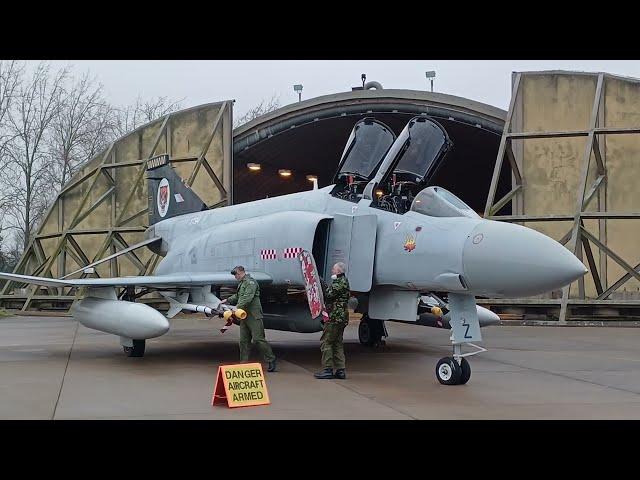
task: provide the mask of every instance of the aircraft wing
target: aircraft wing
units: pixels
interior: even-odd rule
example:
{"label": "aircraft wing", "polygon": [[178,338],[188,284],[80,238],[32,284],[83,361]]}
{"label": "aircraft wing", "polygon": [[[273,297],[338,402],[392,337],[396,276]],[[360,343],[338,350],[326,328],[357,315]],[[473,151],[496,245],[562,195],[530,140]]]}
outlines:
{"label": "aircraft wing", "polygon": [[[86,286],[91,287],[118,287],[131,286],[164,287],[196,286],[211,285],[237,285],[237,281],[234,276],[227,272],[199,273],[190,274],[186,273],[152,276],[138,276],[107,278],[59,279],[23,275],[0,272],[0,278],[20,283],[34,284],[52,287]],[[272,283],[272,278],[268,274],[261,272],[248,272],[257,281],[261,283]]]}

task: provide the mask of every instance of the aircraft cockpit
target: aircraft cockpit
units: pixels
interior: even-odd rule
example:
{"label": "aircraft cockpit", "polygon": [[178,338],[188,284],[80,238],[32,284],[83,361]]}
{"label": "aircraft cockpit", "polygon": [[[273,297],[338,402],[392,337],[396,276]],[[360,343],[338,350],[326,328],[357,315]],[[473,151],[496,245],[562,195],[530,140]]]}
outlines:
{"label": "aircraft cockpit", "polygon": [[441,125],[435,121],[426,117],[421,116],[412,118],[396,140],[386,156],[376,176],[365,191],[365,197],[369,196],[372,200],[371,206],[400,214],[409,211],[416,197],[425,187],[441,165],[445,156],[451,149],[453,145],[447,133]]}
{"label": "aircraft cockpit", "polygon": [[418,116],[411,119],[397,138],[391,129],[381,122],[370,118],[366,118],[356,123],[351,133],[339,164],[338,174],[334,180],[335,186],[331,192],[332,196],[357,203],[363,199],[371,199],[371,206],[396,213],[403,214],[411,209],[416,196],[423,190],[441,165],[444,158],[453,145],[445,129],[437,122],[425,116]]}
{"label": "aircraft cockpit", "polygon": [[335,186],[331,193],[335,197],[354,202],[360,201],[363,197],[363,193],[366,186],[374,177],[380,165],[396,138],[392,130],[383,123],[371,118],[366,118],[356,123],[350,135],[340,161],[338,172],[334,180]]}

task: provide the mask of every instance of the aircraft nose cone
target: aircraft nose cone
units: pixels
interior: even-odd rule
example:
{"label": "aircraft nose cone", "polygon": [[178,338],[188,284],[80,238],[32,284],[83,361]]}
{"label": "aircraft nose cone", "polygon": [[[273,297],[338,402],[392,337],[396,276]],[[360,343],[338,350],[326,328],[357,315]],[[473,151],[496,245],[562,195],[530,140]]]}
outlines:
{"label": "aircraft nose cone", "polygon": [[470,290],[482,294],[505,296],[530,296],[540,294],[566,286],[588,272],[584,265],[567,249],[559,243],[545,235],[528,228],[503,222],[485,220],[475,228],[466,241],[463,254],[464,277]]}

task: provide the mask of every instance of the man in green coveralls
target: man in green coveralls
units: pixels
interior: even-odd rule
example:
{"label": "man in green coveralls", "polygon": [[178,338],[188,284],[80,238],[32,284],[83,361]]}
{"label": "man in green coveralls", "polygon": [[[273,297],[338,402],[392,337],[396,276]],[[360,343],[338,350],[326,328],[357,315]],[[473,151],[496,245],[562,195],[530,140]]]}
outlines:
{"label": "man in green coveralls", "polygon": [[222,301],[222,303],[228,303],[246,311],[247,316],[244,320],[240,320],[240,338],[239,342],[240,356],[240,362],[248,362],[252,341],[256,344],[265,361],[268,362],[268,372],[274,372],[276,369],[276,358],[269,344],[265,338],[262,307],[260,300],[260,289],[257,281],[247,274],[243,266],[237,266],[231,272],[239,282],[237,293]]}
{"label": "man in green coveralls", "polygon": [[324,324],[321,339],[322,365],[325,369],[313,375],[319,379],[345,379],[345,357],[343,345],[343,332],[349,321],[349,315],[347,304],[350,297],[350,286],[345,274],[346,267],[344,263],[340,262],[334,265],[332,269],[332,284],[328,287],[322,282],[325,303],[329,314],[329,320]]}

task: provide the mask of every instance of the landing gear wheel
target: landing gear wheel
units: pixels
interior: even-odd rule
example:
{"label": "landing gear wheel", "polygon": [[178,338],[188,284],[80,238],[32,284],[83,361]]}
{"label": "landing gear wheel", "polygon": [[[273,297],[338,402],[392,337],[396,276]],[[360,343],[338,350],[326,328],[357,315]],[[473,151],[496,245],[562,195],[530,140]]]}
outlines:
{"label": "landing gear wheel", "polygon": [[439,382],[444,385],[455,385],[460,383],[462,371],[460,366],[453,357],[445,357],[440,359],[436,367],[436,376]]}
{"label": "landing gear wheel", "polygon": [[123,349],[127,357],[143,357],[145,350],[145,339],[141,340],[133,340],[133,347],[123,346]]}
{"label": "landing gear wheel", "polygon": [[462,359],[461,357],[461,365],[460,363],[461,371],[461,375],[459,383],[460,385],[466,384],[469,380],[471,376],[471,370],[469,362],[463,357]]}
{"label": "landing gear wheel", "polygon": [[359,325],[358,332],[359,340],[362,345],[371,346],[380,345],[384,331],[382,321],[375,319],[371,319],[366,315],[364,315],[361,320]]}

